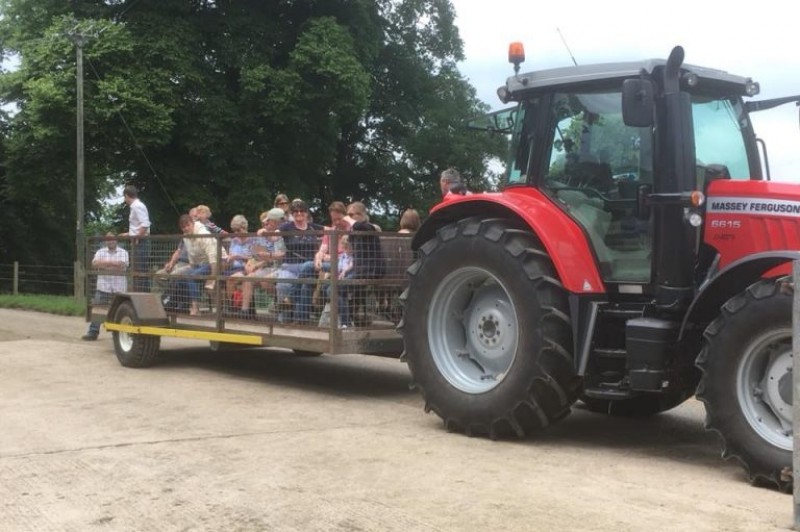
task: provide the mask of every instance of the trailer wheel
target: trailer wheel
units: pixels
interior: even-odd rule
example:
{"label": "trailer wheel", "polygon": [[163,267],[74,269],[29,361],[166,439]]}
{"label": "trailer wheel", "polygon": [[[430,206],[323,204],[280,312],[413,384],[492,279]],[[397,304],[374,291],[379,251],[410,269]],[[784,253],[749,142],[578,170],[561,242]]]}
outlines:
{"label": "trailer wheel", "polygon": [[706,428],[716,432],[721,438],[723,458],[741,461],[751,482],[766,480],[784,489],[791,485],[790,477],[793,443],[792,408],[792,284],[785,279],[758,281],[745,291],[727,301],[720,315],[707,328],[704,334],[704,346],[696,363],[703,373],[696,397],[706,404]]}
{"label": "trailer wheel", "polygon": [[566,292],[557,278],[553,264],[532,233],[512,227],[506,220],[470,218],[442,229],[419,250],[419,259],[408,271],[410,278],[409,287],[404,295],[405,309],[402,328],[407,361],[413,377],[413,386],[420,390],[425,400],[426,411],[432,410],[442,418],[448,430],[462,431],[468,434],[487,434],[493,438],[511,435],[523,436],[544,427],[568,414],[570,405],[577,399],[580,382],[575,372],[572,351],[572,336]]}
{"label": "trailer wheel", "polygon": [[[116,355],[122,366],[136,368],[147,367],[153,364],[159,351],[160,343],[160,337],[147,335],[135,334],[113,330],[113,341]],[[136,325],[138,320],[134,306],[129,301],[125,301],[120,304],[115,313],[114,322],[125,325]]]}

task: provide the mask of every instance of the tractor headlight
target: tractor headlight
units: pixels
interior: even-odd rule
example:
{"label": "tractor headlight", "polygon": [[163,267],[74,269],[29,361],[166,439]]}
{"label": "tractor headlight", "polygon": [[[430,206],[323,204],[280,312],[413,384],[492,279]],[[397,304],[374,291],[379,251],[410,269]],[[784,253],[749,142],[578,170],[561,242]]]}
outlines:
{"label": "tractor headlight", "polygon": [[701,215],[695,212],[694,212],[689,215],[689,224],[693,227],[699,227],[703,224],[703,219]]}

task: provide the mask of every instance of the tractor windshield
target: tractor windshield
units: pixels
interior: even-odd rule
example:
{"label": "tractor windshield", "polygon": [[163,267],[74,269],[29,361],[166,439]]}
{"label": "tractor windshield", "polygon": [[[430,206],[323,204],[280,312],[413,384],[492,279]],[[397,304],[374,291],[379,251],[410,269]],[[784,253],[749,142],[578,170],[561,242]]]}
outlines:
{"label": "tractor windshield", "polygon": [[711,99],[697,96],[693,96],[692,107],[694,131],[698,164],[698,176],[702,176],[704,168],[711,164],[725,166],[731,179],[751,179],[751,173],[743,130],[748,127],[748,121],[743,111],[741,101],[732,99]]}

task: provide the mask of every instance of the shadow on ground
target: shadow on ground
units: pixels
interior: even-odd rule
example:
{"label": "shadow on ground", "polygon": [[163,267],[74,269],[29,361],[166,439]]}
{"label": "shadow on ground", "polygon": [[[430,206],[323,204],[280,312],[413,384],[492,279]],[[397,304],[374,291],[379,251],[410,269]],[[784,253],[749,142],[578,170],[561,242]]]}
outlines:
{"label": "shadow on ground", "polygon": [[358,355],[350,356],[346,355],[309,357],[297,356],[290,351],[258,348],[232,349],[215,353],[209,349],[187,348],[161,352],[157,368],[163,370],[180,369],[186,367],[201,368],[224,373],[235,378],[259,381],[268,384],[278,384],[322,394],[342,396],[359,396],[369,398],[396,399],[405,398],[412,402],[418,397],[409,388],[410,377],[406,365],[395,359],[385,359]]}
{"label": "shadow on ground", "polygon": [[[317,394],[354,398],[389,400],[420,409],[420,420],[425,420],[421,396],[409,389],[410,377],[406,365],[396,360],[362,356],[338,356],[300,357],[287,350],[240,349],[218,352],[200,348],[185,348],[162,352],[157,368],[168,371],[191,367],[224,373],[234,378],[291,387]],[[568,417],[542,432],[521,440],[498,441],[496,445],[514,445],[544,448],[553,447],[570,448],[579,452],[598,453],[598,459],[622,459],[626,456],[672,460],[715,471],[723,468],[733,481],[746,481],[745,475],[737,463],[722,461],[718,436],[703,429],[704,408],[691,398],[688,402],[670,411],[647,418],[627,419],[589,412],[576,403]],[[428,419],[422,431],[437,425]],[[602,454],[610,450],[614,455]],[[452,434],[453,438],[466,436]]]}

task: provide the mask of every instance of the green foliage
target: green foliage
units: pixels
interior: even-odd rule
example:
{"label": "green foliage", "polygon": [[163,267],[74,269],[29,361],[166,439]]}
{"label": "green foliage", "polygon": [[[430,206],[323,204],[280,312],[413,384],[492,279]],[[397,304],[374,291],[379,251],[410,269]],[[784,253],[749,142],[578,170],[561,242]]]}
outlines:
{"label": "green foliage", "polygon": [[[16,258],[30,262],[67,262],[74,257],[75,197],[76,41],[81,35],[84,61],[85,177],[87,228],[95,231],[113,225],[120,231],[127,225],[125,210],[106,203],[109,193],[124,183],[136,183],[150,211],[155,233],[173,233],[178,214],[201,202],[211,206],[218,224],[226,225],[234,214],[243,213],[253,222],[279,191],[306,198],[317,209],[334,200],[364,200],[376,215],[391,219],[408,205],[426,211],[438,198],[437,174],[449,166],[458,167],[473,190],[491,187],[486,172],[487,161],[505,152],[504,139],[464,129],[462,120],[487,110],[455,66],[464,56],[450,0],[346,0],[281,2],[256,0],[229,2],[169,0],[0,0],[0,46],[5,57],[18,57],[18,69],[0,74],[0,102],[16,106],[16,112],[1,118],[0,221],[13,221],[14,230],[0,228],[0,251],[13,250]],[[20,235],[22,227],[32,232],[27,239]]]}
{"label": "green foliage", "polygon": [[86,302],[83,300],[78,300],[71,296],[39,295],[20,294],[16,295],[8,294],[0,294],[0,308],[10,308],[14,309],[38,311],[52,314],[72,316],[83,316],[86,312]]}

